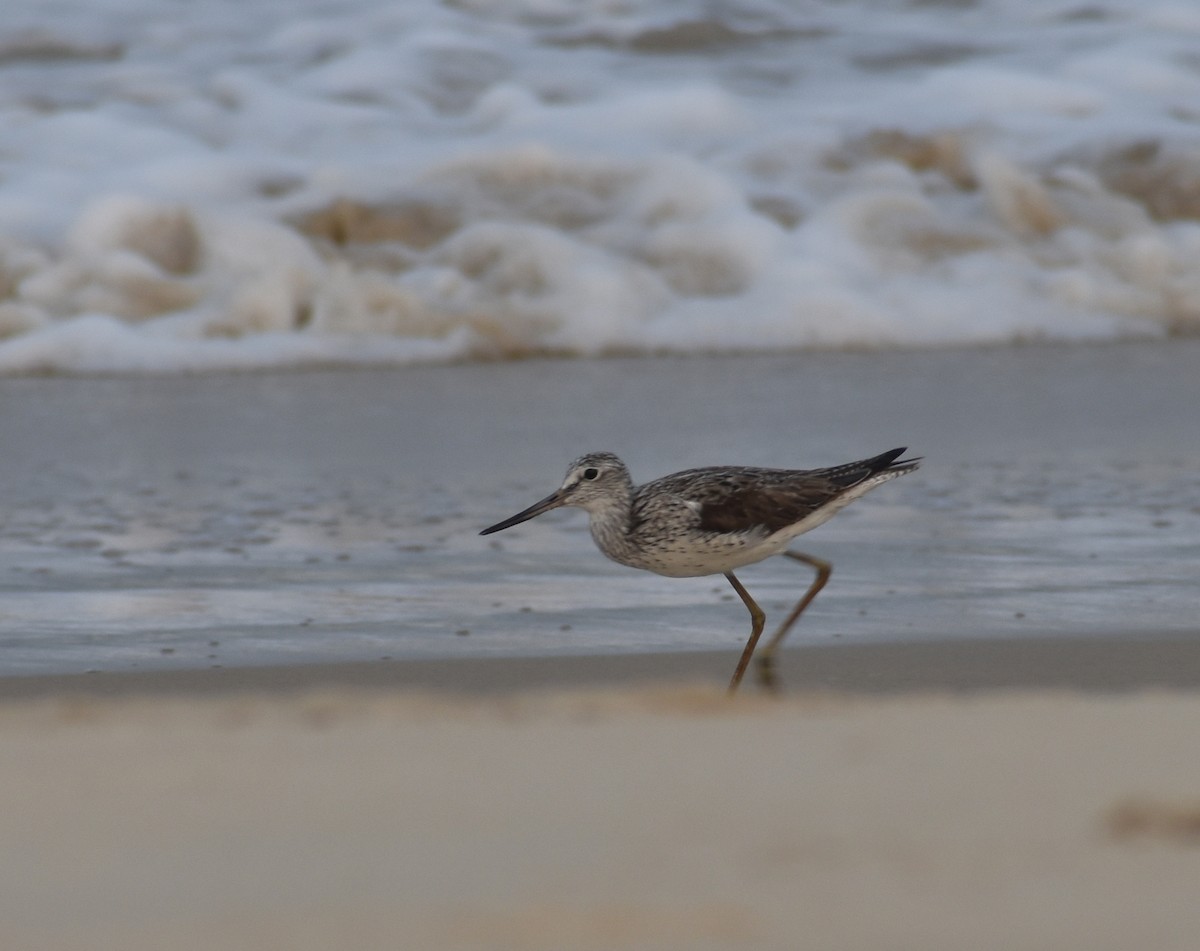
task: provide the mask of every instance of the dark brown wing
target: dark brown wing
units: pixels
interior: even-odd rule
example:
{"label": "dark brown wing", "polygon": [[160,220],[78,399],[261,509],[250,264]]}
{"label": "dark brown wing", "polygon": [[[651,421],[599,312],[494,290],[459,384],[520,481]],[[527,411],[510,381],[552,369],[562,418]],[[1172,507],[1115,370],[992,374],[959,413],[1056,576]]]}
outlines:
{"label": "dark brown wing", "polygon": [[639,503],[656,495],[674,496],[697,511],[699,529],[705,531],[733,533],[758,529],[771,533],[793,525],[872,476],[888,470],[915,468],[916,460],[896,461],[905,449],[895,449],[872,458],[830,468],[807,470],[786,470],[739,467],[695,469],[663,478],[640,489],[634,505],[634,522],[639,520]]}
{"label": "dark brown wing", "polygon": [[699,512],[699,527],[705,531],[734,533],[761,527],[772,533],[800,521],[840,494],[844,489],[826,479],[815,477],[778,482],[770,479],[751,480],[743,484],[738,480],[719,497],[702,502]]}

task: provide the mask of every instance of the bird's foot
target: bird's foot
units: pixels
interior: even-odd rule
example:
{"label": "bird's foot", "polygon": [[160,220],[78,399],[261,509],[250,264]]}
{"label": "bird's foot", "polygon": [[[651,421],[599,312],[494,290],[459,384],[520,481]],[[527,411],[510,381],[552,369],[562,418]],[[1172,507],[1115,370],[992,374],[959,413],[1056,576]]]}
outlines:
{"label": "bird's foot", "polygon": [[779,693],[779,683],[777,675],[774,654],[770,652],[763,652],[757,659],[757,679],[761,688],[770,693]]}

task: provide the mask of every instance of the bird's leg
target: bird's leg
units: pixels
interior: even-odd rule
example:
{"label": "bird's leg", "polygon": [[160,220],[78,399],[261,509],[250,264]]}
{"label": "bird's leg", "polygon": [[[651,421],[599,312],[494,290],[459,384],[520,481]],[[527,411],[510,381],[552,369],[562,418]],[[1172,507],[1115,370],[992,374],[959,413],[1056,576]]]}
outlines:
{"label": "bird's leg", "polygon": [[732,572],[726,572],[725,576],[744,603],[750,613],[752,621],[752,630],[731,680],[729,687],[729,693],[735,692],[747,668],[763,629],[765,621],[765,614]]}
{"label": "bird's leg", "polygon": [[830,563],[806,554],[785,550],[782,554],[811,566],[818,574],[802,598],[772,637],[759,655],[759,682],[765,688],[774,690],[777,686],[774,667],[775,652],[793,625],[830,578],[832,567]]}

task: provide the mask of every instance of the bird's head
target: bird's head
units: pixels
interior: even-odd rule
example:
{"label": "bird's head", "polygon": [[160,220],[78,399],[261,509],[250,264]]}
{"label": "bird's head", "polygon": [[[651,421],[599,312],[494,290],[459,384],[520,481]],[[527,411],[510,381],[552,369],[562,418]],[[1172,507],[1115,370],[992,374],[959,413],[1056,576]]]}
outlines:
{"label": "bird's head", "polygon": [[560,487],[552,494],[513,516],[481,531],[482,536],[503,530],[557,508],[567,506],[581,507],[591,512],[614,500],[627,499],[631,481],[628,469],[615,454],[608,452],[593,452],[580,457],[571,464]]}

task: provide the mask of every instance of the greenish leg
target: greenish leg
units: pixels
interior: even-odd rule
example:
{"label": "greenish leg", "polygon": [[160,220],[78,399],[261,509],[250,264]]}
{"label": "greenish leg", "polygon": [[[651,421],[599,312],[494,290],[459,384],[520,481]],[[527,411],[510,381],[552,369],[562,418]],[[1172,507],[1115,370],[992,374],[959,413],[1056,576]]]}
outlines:
{"label": "greenish leg", "polygon": [[725,576],[744,603],[750,613],[752,621],[752,631],[737,665],[728,689],[731,694],[736,691],[748,666],[764,627],[765,619],[765,614],[732,572],[726,572]]}
{"label": "greenish leg", "polygon": [[[792,551],[784,551],[784,555],[808,565],[815,569],[817,574],[815,579],[799,602],[767,644],[759,655],[758,680],[763,687],[774,691],[778,686],[775,671],[775,655],[779,646],[802,613],[826,584],[830,576],[832,568],[831,564],[815,557]],[[749,655],[743,655],[743,662],[748,663]]]}

